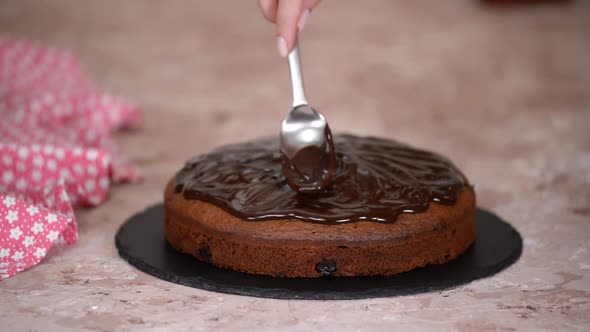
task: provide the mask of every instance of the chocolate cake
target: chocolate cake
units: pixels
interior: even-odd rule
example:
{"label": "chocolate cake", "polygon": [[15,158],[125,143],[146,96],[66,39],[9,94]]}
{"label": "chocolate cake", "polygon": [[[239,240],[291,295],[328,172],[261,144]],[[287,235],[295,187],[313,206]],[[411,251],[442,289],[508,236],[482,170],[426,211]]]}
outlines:
{"label": "chocolate cake", "polygon": [[298,193],[290,188],[282,172],[278,141],[270,138],[222,147],[192,159],[171,179],[165,191],[165,220],[167,241],[176,249],[219,267],[250,273],[282,277],[301,277],[391,275],[427,265],[444,263],[461,255],[475,240],[475,194],[464,175],[447,159],[434,153],[418,149],[387,139],[337,134],[334,138],[337,164],[333,182],[325,191],[313,195]]}

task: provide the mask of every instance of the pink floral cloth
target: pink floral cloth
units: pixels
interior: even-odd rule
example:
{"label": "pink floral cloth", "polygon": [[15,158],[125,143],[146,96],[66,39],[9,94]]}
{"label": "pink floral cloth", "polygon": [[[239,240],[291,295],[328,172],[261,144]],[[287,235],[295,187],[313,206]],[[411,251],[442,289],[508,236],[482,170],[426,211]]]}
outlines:
{"label": "pink floral cloth", "polygon": [[89,83],[79,63],[71,54],[31,42],[0,35],[0,280],[14,275],[39,263],[55,243],[75,243],[77,239],[77,227],[72,205],[93,206],[105,201],[111,183],[138,180],[140,175],[133,165],[121,158],[108,135],[114,130],[126,127],[136,127],[142,119],[137,110],[123,102],[102,93]]}

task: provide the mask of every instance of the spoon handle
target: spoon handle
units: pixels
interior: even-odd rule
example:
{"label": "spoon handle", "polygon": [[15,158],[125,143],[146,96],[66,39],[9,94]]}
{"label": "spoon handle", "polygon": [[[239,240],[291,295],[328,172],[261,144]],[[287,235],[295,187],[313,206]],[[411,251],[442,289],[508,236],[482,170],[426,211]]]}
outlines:
{"label": "spoon handle", "polygon": [[288,59],[291,81],[293,93],[293,107],[301,105],[307,105],[303,84],[303,79],[302,75],[300,58],[299,53],[298,38],[296,37],[293,49],[288,55]]}

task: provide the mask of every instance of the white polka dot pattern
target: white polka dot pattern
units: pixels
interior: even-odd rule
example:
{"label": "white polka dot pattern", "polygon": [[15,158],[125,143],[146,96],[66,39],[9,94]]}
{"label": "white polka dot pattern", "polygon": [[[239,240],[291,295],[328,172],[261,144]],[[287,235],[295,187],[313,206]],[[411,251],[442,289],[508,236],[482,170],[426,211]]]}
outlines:
{"label": "white polka dot pattern", "polygon": [[111,182],[135,181],[140,179],[140,174],[133,165],[124,160],[109,137],[111,131],[121,128],[133,128],[139,125],[141,118],[137,110],[123,102],[97,91],[87,80],[81,67],[71,54],[31,42],[0,35],[0,128],[0,280],[32,267],[43,259],[55,243],[75,243],[77,239],[77,227],[72,205],[94,206],[105,201]]}

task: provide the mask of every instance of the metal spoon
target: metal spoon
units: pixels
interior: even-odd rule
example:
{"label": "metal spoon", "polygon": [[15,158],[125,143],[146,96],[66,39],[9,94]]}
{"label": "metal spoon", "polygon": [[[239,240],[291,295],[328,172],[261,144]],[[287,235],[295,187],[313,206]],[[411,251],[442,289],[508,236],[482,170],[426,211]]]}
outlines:
{"label": "metal spoon", "polygon": [[322,191],[331,184],[336,164],[334,150],[331,133],[325,117],[309,105],[305,97],[299,52],[298,40],[296,39],[293,49],[288,56],[288,60],[293,93],[293,108],[282,123],[280,135],[280,146],[282,158],[283,172],[290,187],[294,190],[301,193],[316,193]]}

